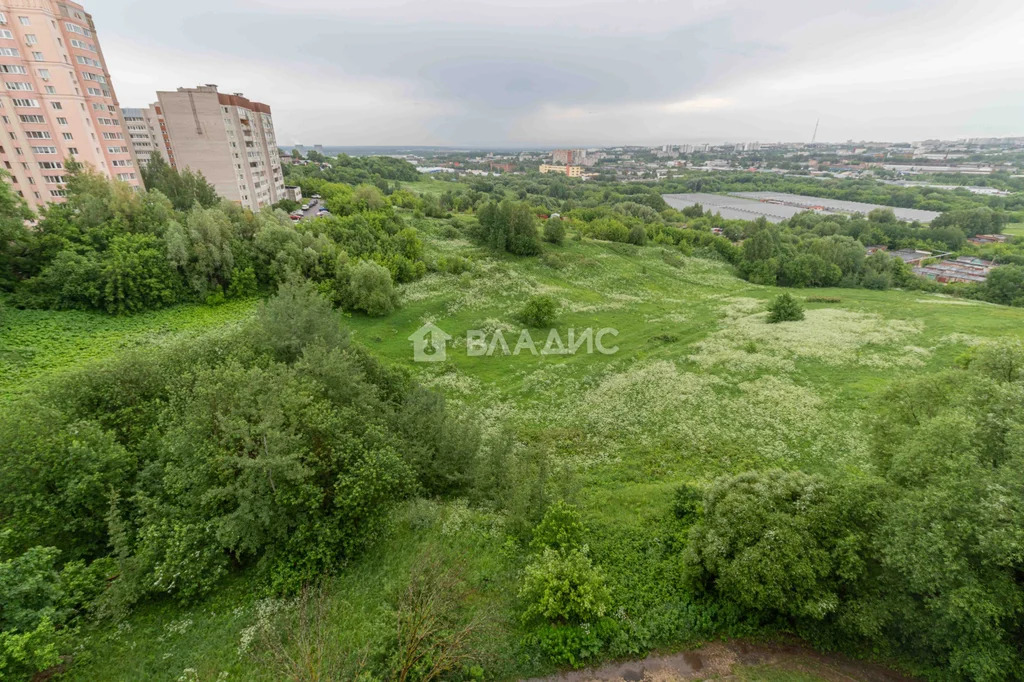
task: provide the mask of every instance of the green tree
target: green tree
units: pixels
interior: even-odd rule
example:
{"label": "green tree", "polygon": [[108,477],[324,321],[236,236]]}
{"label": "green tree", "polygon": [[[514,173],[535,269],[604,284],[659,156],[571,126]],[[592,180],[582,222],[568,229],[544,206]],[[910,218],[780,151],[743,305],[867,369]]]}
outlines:
{"label": "green tree", "polygon": [[371,261],[361,261],[352,268],[349,289],[349,295],[350,305],[352,309],[365,312],[372,317],[379,317],[388,315],[398,306],[398,294],[394,289],[390,272],[385,268]]}
{"label": "green tree", "polygon": [[530,298],[520,312],[518,317],[523,323],[536,328],[543,328],[552,327],[555,323],[557,318],[558,304],[554,298],[548,295],[538,295]]}
{"label": "green tree", "polygon": [[985,300],[995,303],[1020,307],[1024,307],[1024,266],[1018,265],[1005,265],[996,268],[990,272],[985,283],[981,288],[981,295]]}
{"label": "green tree", "polygon": [[154,236],[137,234],[125,234],[112,240],[109,250],[105,253],[100,265],[99,280],[99,295],[103,307],[112,314],[124,314],[171,305],[177,298],[178,281],[165,256],[163,243]]}
{"label": "green tree", "polygon": [[776,297],[770,305],[768,311],[767,321],[770,323],[777,323],[789,321],[799,321],[804,319],[804,311],[802,307],[794,297],[787,293],[783,293]]}
{"label": "green tree", "polygon": [[186,169],[180,172],[168,165],[161,155],[155,153],[148,163],[141,168],[142,181],[147,189],[158,191],[168,198],[178,211],[189,211],[196,203],[205,208],[210,208],[216,205],[220,200],[214,188],[201,173]]}
{"label": "green tree", "polygon": [[564,243],[566,231],[561,218],[552,217],[545,222],[544,231],[544,240],[555,245],[561,245]]}

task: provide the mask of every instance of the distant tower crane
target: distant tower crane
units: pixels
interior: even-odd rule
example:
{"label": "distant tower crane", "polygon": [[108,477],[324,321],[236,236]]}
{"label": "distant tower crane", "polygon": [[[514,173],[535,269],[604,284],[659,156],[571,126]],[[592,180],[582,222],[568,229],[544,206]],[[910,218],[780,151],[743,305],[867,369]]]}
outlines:
{"label": "distant tower crane", "polygon": [[820,118],[818,118],[815,125],[813,134],[812,135],[811,144],[815,144],[816,140],[816,136],[818,131],[818,129],[820,122]]}

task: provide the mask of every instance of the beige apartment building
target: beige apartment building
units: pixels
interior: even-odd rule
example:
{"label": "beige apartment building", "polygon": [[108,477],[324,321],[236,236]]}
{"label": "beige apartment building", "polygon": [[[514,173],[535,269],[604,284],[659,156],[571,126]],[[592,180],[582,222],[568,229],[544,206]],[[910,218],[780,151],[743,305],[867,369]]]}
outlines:
{"label": "beige apartment building", "polygon": [[566,175],[569,177],[579,178],[583,176],[583,168],[580,166],[560,165],[542,164],[539,168],[539,172],[544,173],[558,173]]}
{"label": "beige apartment building", "polygon": [[221,196],[255,211],[286,198],[283,175],[270,107],[261,103],[251,101],[240,94],[220,94],[214,84],[193,88],[179,88],[173,92],[157,92],[159,102],[149,109],[162,137],[168,162],[180,170],[190,168],[203,174]]}
{"label": "beige apartment building", "polygon": [[65,194],[65,160],[72,158],[109,176],[139,187],[140,183],[136,162],[92,19],[80,4],[59,0],[0,0],[0,128],[0,163],[9,175],[3,179],[35,210],[50,202],[61,202]]}

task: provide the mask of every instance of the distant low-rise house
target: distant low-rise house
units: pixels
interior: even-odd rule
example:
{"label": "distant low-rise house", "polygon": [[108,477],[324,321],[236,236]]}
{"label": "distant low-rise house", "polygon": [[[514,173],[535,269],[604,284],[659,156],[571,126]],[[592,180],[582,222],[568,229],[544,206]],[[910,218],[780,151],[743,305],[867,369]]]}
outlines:
{"label": "distant low-rise house", "polygon": [[877,252],[882,251],[887,251],[888,247],[884,245],[872,245],[866,247],[866,252],[868,256],[872,255]]}
{"label": "distant low-rise house", "polygon": [[285,186],[285,197],[289,200],[302,203],[303,198],[301,188],[297,186]]}
{"label": "distant low-rise house", "polygon": [[946,260],[921,267],[914,267],[915,274],[944,284],[953,283],[982,283],[986,281],[989,273],[995,266],[994,262],[970,256],[961,256],[953,260]]}
{"label": "distant low-rise house", "polygon": [[968,238],[968,242],[978,245],[982,245],[998,243],[1005,243],[1009,241],[1009,236],[1000,234],[987,234],[983,235],[976,235],[973,237]]}
{"label": "distant low-rise house", "polygon": [[920,265],[926,259],[933,257],[933,253],[929,251],[908,249],[902,249],[895,251],[888,252],[891,256],[899,258],[909,265]]}

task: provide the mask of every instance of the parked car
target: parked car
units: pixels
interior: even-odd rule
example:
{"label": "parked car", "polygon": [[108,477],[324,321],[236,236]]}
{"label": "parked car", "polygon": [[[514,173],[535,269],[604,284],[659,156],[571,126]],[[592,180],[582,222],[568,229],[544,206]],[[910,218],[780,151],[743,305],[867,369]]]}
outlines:
{"label": "parked car", "polygon": [[290,216],[291,220],[296,221],[301,220],[303,216],[303,214],[298,212],[294,212],[290,214]]}
{"label": "parked car", "polygon": [[302,211],[308,211],[310,207],[311,206],[307,203],[302,205],[301,208]]}

